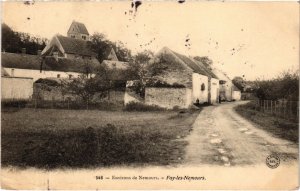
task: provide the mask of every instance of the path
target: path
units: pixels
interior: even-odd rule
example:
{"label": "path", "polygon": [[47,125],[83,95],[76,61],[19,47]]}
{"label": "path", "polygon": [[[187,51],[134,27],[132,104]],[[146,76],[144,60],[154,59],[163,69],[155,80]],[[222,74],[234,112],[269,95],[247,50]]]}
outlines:
{"label": "path", "polygon": [[223,103],[217,106],[205,107],[198,117],[193,125],[193,132],[186,138],[189,143],[186,152],[185,160],[186,164],[190,164],[197,165],[206,164],[230,166],[260,164],[265,162],[267,156],[273,153],[277,153],[280,157],[283,163],[287,163],[291,161],[296,161],[298,154],[298,145],[289,141],[273,137],[272,135],[265,131],[258,128],[253,124],[236,113],[233,108],[239,104],[242,104],[246,102],[233,102],[229,103]]}

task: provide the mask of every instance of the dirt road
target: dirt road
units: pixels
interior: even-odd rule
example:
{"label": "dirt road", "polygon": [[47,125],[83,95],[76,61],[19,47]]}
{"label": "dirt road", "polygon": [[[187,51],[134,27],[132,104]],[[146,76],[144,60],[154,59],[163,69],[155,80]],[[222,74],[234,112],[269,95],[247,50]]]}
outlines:
{"label": "dirt road", "polygon": [[253,124],[236,113],[233,108],[239,104],[243,104],[246,102],[232,102],[230,103],[223,103],[217,106],[205,107],[196,120],[193,126],[193,130],[190,135],[186,138],[189,143],[186,151],[185,162],[187,164],[200,165],[205,164],[231,166],[264,164],[268,155],[275,153],[280,156],[281,164],[288,164],[291,162],[296,162],[298,154],[298,145],[289,141],[273,137],[270,133],[260,129]]}

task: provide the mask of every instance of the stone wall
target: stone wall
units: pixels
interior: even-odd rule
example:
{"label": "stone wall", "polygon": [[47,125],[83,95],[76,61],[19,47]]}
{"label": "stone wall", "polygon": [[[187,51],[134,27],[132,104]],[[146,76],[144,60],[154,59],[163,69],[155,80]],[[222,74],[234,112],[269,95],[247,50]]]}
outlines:
{"label": "stone wall", "polygon": [[31,78],[26,78],[8,77],[1,77],[1,97],[2,101],[11,100],[28,100],[32,98],[33,92],[33,79]]}
{"label": "stone wall", "polygon": [[33,98],[36,99],[48,101],[63,101],[68,99],[73,100],[75,100],[75,96],[70,94],[67,95],[63,94],[61,87],[51,86],[41,83],[34,83],[33,90]]}
{"label": "stone wall", "polygon": [[175,83],[183,85],[189,88],[193,87],[192,86],[192,71],[188,70],[182,70],[182,71],[174,69],[175,70],[168,69],[159,75],[154,77],[155,78],[161,81],[163,81],[169,84],[173,84]]}
{"label": "stone wall", "polygon": [[111,92],[110,90],[106,99],[107,101],[112,102],[118,103],[122,103],[124,102],[125,92],[126,91],[111,90]]}
{"label": "stone wall", "polygon": [[175,107],[183,108],[187,108],[192,104],[191,101],[191,89],[185,88],[163,88],[151,87],[147,87],[145,91],[145,104],[150,105],[156,105],[165,108],[169,109],[173,109]]}

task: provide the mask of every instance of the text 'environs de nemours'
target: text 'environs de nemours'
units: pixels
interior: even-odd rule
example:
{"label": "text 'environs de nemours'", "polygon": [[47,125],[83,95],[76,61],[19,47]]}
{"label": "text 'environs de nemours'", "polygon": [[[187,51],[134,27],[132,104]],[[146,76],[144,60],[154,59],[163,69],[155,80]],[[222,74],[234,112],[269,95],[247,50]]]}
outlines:
{"label": "text 'environs de nemours'", "polygon": [[112,176],[112,180],[161,180],[178,181],[197,181],[205,180],[207,179],[203,176],[186,176],[188,175],[182,176],[169,176],[169,175],[165,177],[149,176],[143,176],[140,175],[136,176],[131,176],[133,177],[127,176]]}

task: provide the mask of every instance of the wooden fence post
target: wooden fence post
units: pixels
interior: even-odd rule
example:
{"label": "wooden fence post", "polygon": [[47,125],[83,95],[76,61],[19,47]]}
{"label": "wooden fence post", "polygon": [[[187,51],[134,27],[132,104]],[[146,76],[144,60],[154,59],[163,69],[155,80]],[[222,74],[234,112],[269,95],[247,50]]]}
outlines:
{"label": "wooden fence post", "polygon": [[299,102],[297,100],[297,121],[299,118]]}
{"label": "wooden fence post", "polygon": [[271,99],[271,113],[273,116],[273,101]]}
{"label": "wooden fence post", "polygon": [[285,120],[286,110],[286,103],[284,101],[283,108],[283,117]]}
{"label": "wooden fence post", "polygon": [[277,114],[277,101],[275,101],[275,117]]}

